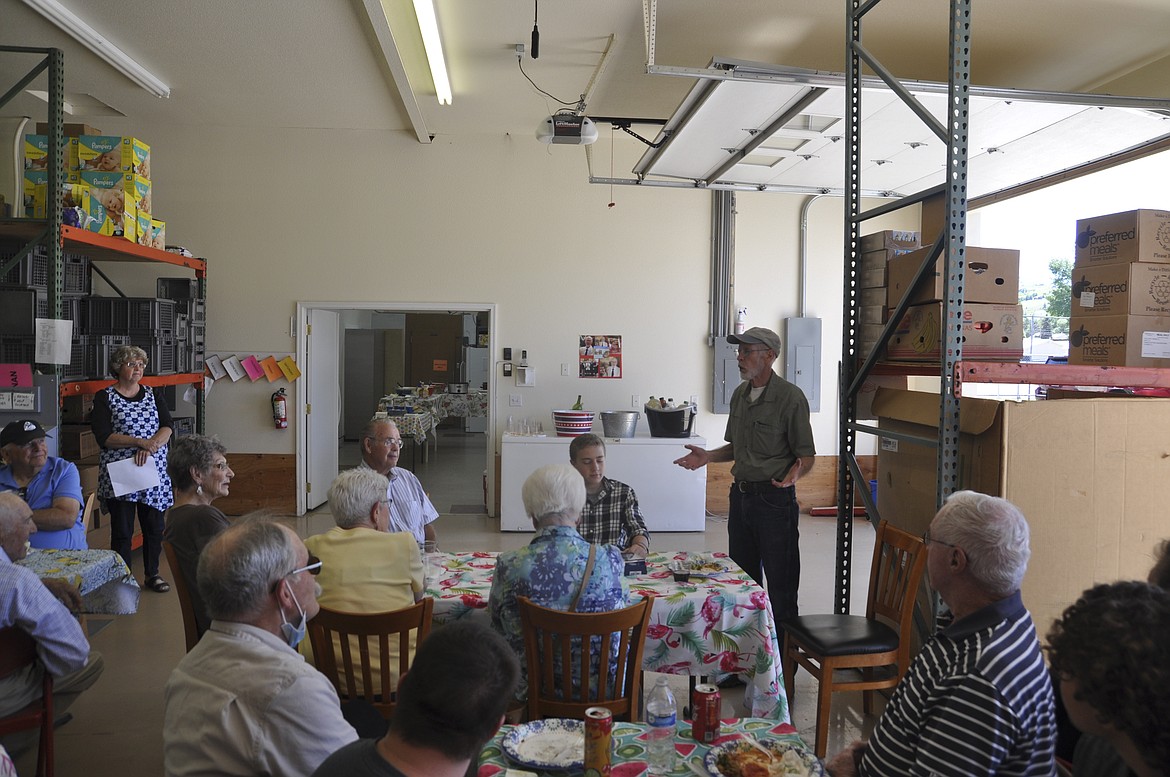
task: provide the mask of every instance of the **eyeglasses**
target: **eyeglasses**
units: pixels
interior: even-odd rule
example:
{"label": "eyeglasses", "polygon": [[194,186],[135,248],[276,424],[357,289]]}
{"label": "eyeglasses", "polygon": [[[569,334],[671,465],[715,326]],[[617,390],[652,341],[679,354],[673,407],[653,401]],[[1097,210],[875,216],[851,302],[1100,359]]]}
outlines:
{"label": "eyeglasses", "polygon": [[933,542],[953,548],[957,548],[960,546],[931,537],[929,529],[928,529],[923,533],[922,538],[924,545],[928,546]]}
{"label": "eyeglasses", "polygon": [[[320,559],[310,553],[307,560],[309,562],[304,566],[296,568],[285,574],[280,579],[283,579],[306,571],[315,576],[320,574],[323,563]],[[279,580],[272,584],[271,592],[275,594],[279,586]]]}
{"label": "eyeglasses", "polygon": [[124,367],[138,368],[143,369],[146,367],[146,363],[142,361],[131,361],[129,362],[125,362],[121,365]]}
{"label": "eyeglasses", "polygon": [[745,356],[757,352],[771,350],[767,347],[751,348],[745,348],[741,347],[736,349],[737,356]]}
{"label": "eyeglasses", "polygon": [[399,438],[368,438],[379,444],[385,445],[397,449],[401,449],[403,446],[403,441]]}
{"label": "eyeglasses", "polygon": [[221,471],[229,469],[229,463],[225,460],[220,462],[215,462],[212,466],[216,469]]}

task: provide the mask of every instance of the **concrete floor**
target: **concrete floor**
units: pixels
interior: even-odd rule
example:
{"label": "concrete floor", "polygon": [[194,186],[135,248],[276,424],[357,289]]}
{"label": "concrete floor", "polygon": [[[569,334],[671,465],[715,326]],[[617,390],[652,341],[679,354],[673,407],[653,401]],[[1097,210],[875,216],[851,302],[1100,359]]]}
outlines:
{"label": "concrete floor", "polygon": [[[143,591],[138,614],[113,618],[90,617],[91,647],[104,655],[106,667],[102,678],[70,708],[74,720],[56,731],[57,774],[115,777],[162,774],[163,687],[170,672],[184,654],[184,637],[178,601],[173,590],[166,595]],[[441,430],[437,455],[424,464],[419,456],[414,468],[441,514],[436,524],[441,549],[504,551],[526,544],[531,536],[525,533],[500,533],[497,522],[484,512],[470,513],[471,506],[483,504],[482,477],[485,459],[484,436]],[[835,518],[801,518],[802,578],[800,605],[803,612],[831,612],[835,545]],[[859,736],[868,735],[875,718],[862,715],[860,693],[843,693],[834,698],[828,746],[830,756]],[[654,534],[653,544],[656,549],[727,551],[725,516],[709,516],[705,532]],[[875,533],[867,522],[857,522],[852,612],[864,612],[866,582]],[[816,683],[803,671],[797,675],[793,722],[810,747],[814,738]],[[287,519],[303,537],[318,533],[334,526],[326,505],[306,515]],[[723,690],[725,716],[742,716],[742,688]],[[344,469],[358,460],[356,443],[343,444],[339,461]],[[97,529],[89,535],[92,547],[108,547],[108,529]],[[28,753],[17,761],[18,774],[34,774],[34,756]],[[686,678],[670,676],[677,697],[685,698]],[[163,575],[172,580],[163,558]],[[141,576],[141,562],[137,559],[134,570]],[[647,688],[654,683],[655,675],[646,678]]]}

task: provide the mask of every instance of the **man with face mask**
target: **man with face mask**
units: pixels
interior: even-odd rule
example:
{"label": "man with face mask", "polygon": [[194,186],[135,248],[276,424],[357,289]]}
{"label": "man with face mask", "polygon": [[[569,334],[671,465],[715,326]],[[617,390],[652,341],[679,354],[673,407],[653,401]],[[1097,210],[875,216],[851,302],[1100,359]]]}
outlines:
{"label": "man with face mask", "polygon": [[322,562],[310,556],[302,541],[288,527],[265,520],[246,520],[218,535],[201,553],[197,576],[198,586],[212,623],[200,641],[174,670],[165,688],[164,765],[167,776],[264,774],[279,777],[309,776],[329,754],[358,738],[355,729],[342,717],[338,696],[329,681],[299,655],[295,648],[305,636],[307,621],[318,612],[316,575]]}

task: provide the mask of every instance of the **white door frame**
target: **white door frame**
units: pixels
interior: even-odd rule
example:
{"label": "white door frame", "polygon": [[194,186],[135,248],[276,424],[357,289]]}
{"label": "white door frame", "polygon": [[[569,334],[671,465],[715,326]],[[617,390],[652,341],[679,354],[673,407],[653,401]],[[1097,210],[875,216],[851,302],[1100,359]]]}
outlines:
{"label": "white door frame", "polygon": [[[493,347],[497,340],[497,306],[493,303],[436,302],[432,303],[409,302],[333,301],[298,301],[296,307],[296,360],[306,371],[312,367],[307,361],[306,338],[301,335],[307,331],[309,311],[313,309],[343,310],[382,310],[407,313],[487,312],[489,316],[489,347]],[[306,402],[305,393],[298,384],[294,384],[297,439],[296,465],[297,479],[297,516],[303,516],[306,511],[306,496],[305,491],[307,479],[306,458],[308,439],[308,424],[302,422],[306,416]],[[485,468],[489,473],[494,473],[497,438],[495,430],[496,382],[494,368],[488,374],[488,423]],[[488,478],[488,499],[486,507],[488,514],[492,515],[496,488],[494,475]],[[496,363],[489,356],[489,365]]]}

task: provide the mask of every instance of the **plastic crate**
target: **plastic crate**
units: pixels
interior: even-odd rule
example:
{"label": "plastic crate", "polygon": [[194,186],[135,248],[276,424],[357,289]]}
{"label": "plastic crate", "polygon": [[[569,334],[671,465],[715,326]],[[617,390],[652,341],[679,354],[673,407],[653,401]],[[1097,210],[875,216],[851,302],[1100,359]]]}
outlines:
{"label": "plastic crate", "polygon": [[140,348],[147,354],[148,363],[145,372],[150,375],[159,375],[172,374],[176,372],[176,365],[174,343],[173,337],[158,337],[151,335],[138,335],[132,333],[130,337],[131,344]]}
{"label": "plastic crate", "polygon": [[[30,286],[47,291],[49,279],[49,264],[46,250],[43,245],[37,245],[31,254],[14,266],[0,279],[0,283]],[[71,253],[64,253],[62,267],[63,275],[63,295],[88,295],[91,290],[90,261],[86,255]],[[24,244],[6,243],[0,246],[0,264],[6,263],[22,248]]]}
{"label": "plastic crate", "polygon": [[176,315],[181,314],[185,315],[190,323],[205,323],[206,319],[205,308],[205,302],[202,300],[192,300],[175,300]]}
{"label": "plastic crate", "polygon": [[90,343],[87,353],[86,367],[87,377],[97,379],[111,376],[110,361],[115,350],[119,347],[130,344],[130,336],[122,335],[92,335],[88,337]]}
{"label": "plastic crate", "polygon": [[88,377],[87,362],[88,354],[91,346],[88,336],[73,337],[71,349],[71,355],[70,364],[62,366],[62,378],[68,380],[79,380]]}
{"label": "plastic crate", "polygon": [[22,338],[35,336],[35,318],[38,314],[38,302],[36,290],[28,287],[9,286],[0,288],[0,334],[8,338]]}
{"label": "plastic crate", "polygon": [[166,332],[168,336],[173,336],[175,324],[175,304],[173,300],[153,298],[128,298],[128,329],[134,331]]}
{"label": "plastic crate", "polygon": [[195,373],[202,373],[205,366],[205,354],[203,346],[193,347],[189,346],[186,351],[187,360],[184,372]]}
{"label": "plastic crate", "polygon": [[177,416],[172,417],[174,434],[177,436],[191,435],[195,433],[195,421],[194,417],[186,416]]}
{"label": "plastic crate", "polygon": [[158,278],[156,282],[157,297],[173,300],[192,300],[198,298],[198,280],[187,278]]}
{"label": "plastic crate", "polygon": [[89,297],[82,301],[84,332],[91,335],[114,334],[123,334],[129,329],[129,305],[126,298],[118,297]]}
{"label": "plastic crate", "polygon": [[35,354],[35,337],[0,337],[0,363],[11,364],[34,364]]}

